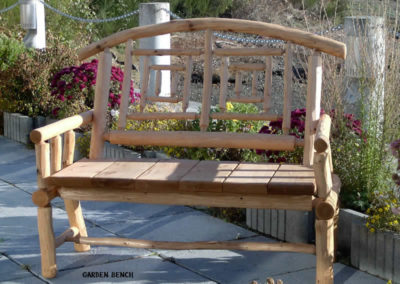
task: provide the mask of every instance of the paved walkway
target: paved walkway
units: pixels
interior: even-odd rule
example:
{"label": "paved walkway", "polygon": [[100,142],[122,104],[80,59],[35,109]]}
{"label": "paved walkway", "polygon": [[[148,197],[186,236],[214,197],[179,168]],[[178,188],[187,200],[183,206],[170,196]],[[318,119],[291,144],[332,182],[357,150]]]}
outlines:
{"label": "paved walkway", "polygon": [[[93,247],[89,253],[75,253],[72,244],[66,244],[57,249],[57,263],[59,271],[56,279],[46,280],[40,276],[40,258],[37,231],[36,208],[31,201],[31,194],[37,189],[36,181],[35,155],[33,150],[0,136],[0,283],[109,283],[113,282],[126,283],[233,283],[247,284],[254,280],[264,284],[267,277],[281,279],[286,283],[314,283],[315,271],[315,257],[311,255],[288,253],[228,251],[194,251],[190,250],[180,251],[149,250],[112,247]],[[231,240],[238,239],[252,241],[275,241],[187,207],[115,203],[98,203],[82,202],[89,235],[94,236],[125,237],[158,240],[194,241],[207,240]],[[335,269],[335,283],[387,283],[383,280],[336,262]],[[67,216],[60,199],[54,199],[53,206],[54,229],[57,235],[64,231],[68,225]],[[116,278],[114,272],[128,272],[124,277]],[[97,277],[88,277],[91,273],[97,273]]]}

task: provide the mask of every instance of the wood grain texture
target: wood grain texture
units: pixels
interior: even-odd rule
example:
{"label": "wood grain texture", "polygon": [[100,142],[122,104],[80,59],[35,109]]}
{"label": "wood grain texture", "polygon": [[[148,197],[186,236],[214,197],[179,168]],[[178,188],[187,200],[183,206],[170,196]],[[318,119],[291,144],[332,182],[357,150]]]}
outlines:
{"label": "wood grain texture", "polygon": [[265,69],[265,64],[263,63],[241,63],[239,64],[232,64],[229,66],[229,70],[234,71],[264,71]]}
{"label": "wood grain texture", "polygon": [[304,31],[274,24],[246,20],[219,18],[199,18],[195,19],[177,20],[164,23],[138,27],[118,32],[89,45],[78,52],[79,59],[83,60],[100,52],[106,48],[110,48],[127,41],[129,39],[136,40],[141,38],[154,36],[176,32],[182,32],[206,30],[216,30],[229,32],[246,33],[258,35],[265,37],[269,37],[286,41],[301,45],[345,59],[346,57],[346,45],[335,40]]}
{"label": "wood grain texture", "polygon": [[327,151],[330,147],[329,139],[330,135],[331,123],[331,119],[329,115],[325,114],[323,114],[318,121],[318,123],[315,136],[314,146],[315,150],[319,153]]}
{"label": "wood grain texture", "polygon": [[313,169],[305,166],[297,165],[282,164],[271,180],[268,185],[268,194],[277,194],[300,195],[314,195],[316,192],[314,173]]}
{"label": "wood grain texture", "polygon": [[225,180],[237,166],[239,164],[236,162],[228,162],[206,161],[200,161],[197,165],[192,168],[185,176],[183,176],[179,183],[179,191],[200,192],[222,192],[222,187]]}
{"label": "wood grain texture", "polygon": [[232,113],[231,113],[213,113],[209,116],[213,119],[219,119],[230,120],[234,119],[241,120],[251,120],[258,121],[256,120],[271,121],[276,121],[281,119],[282,117],[278,115],[274,114],[265,113],[253,114]]}
{"label": "wood grain texture", "polygon": [[309,195],[283,195],[273,194],[269,195],[225,193],[211,192],[182,192],[178,193],[172,192],[136,192],[129,189],[108,187],[110,188],[67,188],[61,187],[59,191],[61,198],[84,200],[100,201],[144,203],[153,204],[178,205],[198,206],[221,207],[254,208],[260,208],[281,209],[307,211],[311,211],[314,197]]}
{"label": "wood grain texture", "polygon": [[314,159],[314,146],[315,130],[314,128],[318,121],[320,116],[321,93],[322,83],[322,62],[321,53],[315,52],[308,58],[308,75],[307,94],[306,109],[308,110],[306,114],[305,127],[305,142],[303,160],[303,164],[306,166],[312,166]]}
{"label": "wood grain texture", "polygon": [[51,163],[51,172],[52,174],[58,172],[62,167],[62,140],[61,136],[58,135],[51,139],[50,143]]}
{"label": "wood grain texture", "polygon": [[52,209],[49,205],[48,207],[42,207],[38,208],[38,226],[39,238],[41,257],[41,269],[43,277],[48,278],[54,278],[57,273],[56,257],[55,246],[55,239],[52,222]]}
{"label": "wood grain texture", "polygon": [[316,238],[316,283],[333,284],[333,270],[334,248],[334,229],[333,219],[327,220],[315,220]]}
{"label": "wood grain texture", "polygon": [[180,56],[198,56],[204,54],[203,50],[199,49],[136,49],[131,52],[132,55],[139,56],[161,56],[165,55]]}
{"label": "wood grain texture", "polygon": [[124,76],[122,86],[122,91],[119,117],[118,120],[118,129],[125,129],[126,125],[126,114],[128,113],[128,109],[130,101],[131,78],[132,76],[132,54],[131,56],[133,46],[133,42],[130,38],[126,43],[125,50],[124,72]]}
{"label": "wood grain texture", "polygon": [[51,138],[61,134],[67,131],[75,129],[87,124],[91,123],[93,118],[93,111],[92,110],[76,115],[63,119],[42,127],[35,129],[30,133],[30,138],[33,143],[37,144],[45,141]]}
{"label": "wood grain texture", "polygon": [[46,184],[49,186],[58,186],[60,185],[72,187],[75,186],[82,186],[86,187],[92,185],[92,178],[113,164],[113,161],[101,160],[96,160],[82,159],[59,172],[46,179]]}
{"label": "wood grain texture", "polygon": [[132,113],[127,116],[127,119],[130,120],[167,120],[171,119],[184,120],[184,119],[193,120],[197,119],[201,116],[197,113],[193,112],[186,112],[166,113],[157,113],[153,112],[151,113]]}
{"label": "wood grain texture", "polygon": [[[69,221],[70,227],[74,227],[78,228],[80,236],[82,237],[86,237],[88,236],[84,218],[83,217],[82,210],[80,202],[76,199],[72,199],[64,198],[64,202],[65,208],[66,209]],[[90,249],[90,245],[82,244],[74,244],[74,247],[75,251],[79,252],[83,252],[91,250]]]}
{"label": "wood grain texture", "polygon": [[266,58],[265,69],[265,74],[264,89],[264,93],[263,108],[264,112],[268,112],[270,109],[270,103],[272,92],[272,57],[268,57]]}
{"label": "wood grain texture", "polygon": [[63,158],[63,168],[64,168],[72,164],[74,160],[75,140],[75,132],[71,130],[69,131],[67,131],[64,135],[64,139]]}
{"label": "wood grain texture", "polygon": [[286,50],[284,58],[284,86],[283,109],[283,116],[282,129],[284,134],[288,134],[291,127],[291,118],[292,96],[292,86],[293,84],[292,79],[293,73],[292,69],[293,63],[293,48],[291,43],[286,43]]}
{"label": "wood grain texture", "polygon": [[302,253],[315,254],[315,246],[310,244],[292,244],[280,242],[274,243],[227,241],[211,241],[189,242],[156,241],[136,239],[120,238],[90,238],[74,237],[67,240],[84,244],[99,245],[127,247],[147,249],[187,250],[235,250],[258,251],[298,252]]}
{"label": "wood grain texture", "polygon": [[329,160],[329,154],[325,152],[321,153],[316,153],[314,156],[314,170],[318,193],[317,192],[318,197],[325,198],[328,196],[331,190],[333,185],[332,178],[332,174],[330,169]]}
{"label": "wood grain texture", "polygon": [[142,77],[141,95],[140,106],[140,110],[142,113],[145,107],[148,96],[147,92],[148,90],[150,72],[149,67],[150,58],[149,56],[145,56],[143,60],[143,71],[141,75]]}
{"label": "wood grain texture", "polygon": [[255,194],[253,193],[261,194],[267,194],[267,185],[268,183],[275,173],[279,166],[275,164],[267,164],[245,163],[240,163],[236,168],[223,183],[223,192]]}
{"label": "wood grain texture", "polygon": [[185,113],[188,107],[191,90],[191,77],[193,69],[193,60],[191,56],[189,56],[186,60],[185,72],[184,79],[183,94],[182,107],[182,111]]}
{"label": "wood grain texture", "polygon": [[177,192],[179,189],[179,184],[181,179],[198,163],[200,163],[196,160],[163,160],[158,162],[142,174],[136,179],[136,191],[151,192]]}
{"label": "wood grain texture", "polygon": [[274,48],[222,48],[214,50],[214,55],[217,56],[279,56],[283,55],[285,51],[284,49]]}
{"label": "wood grain texture", "polygon": [[200,129],[204,132],[207,128],[209,124],[209,115],[211,106],[212,84],[212,72],[213,66],[212,68],[213,36],[213,32],[210,28],[205,31],[205,43],[204,66],[203,86],[202,99],[202,105],[200,121]]}
{"label": "wood grain texture", "polygon": [[263,102],[263,98],[261,97],[252,96],[250,97],[232,97],[227,100],[231,102],[244,103],[261,103]]}
{"label": "wood grain texture", "polygon": [[101,55],[99,60],[96,81],[94,104],[93,121],[93,125],[91,133],[90,151],[89,156],[92,159],[99,159],[103,157],[104,144],[104,140],[103,136],[106,128],[107,118],[106,114],[107,110],[107,105],[109,96],[110,84],[111,72],[112,58],[111,53],[109,49],[105,49]]}
{"label": "wood grain texture", "polygon": [[148,170],[155,165],[158,161],[158,159],[137,159],[139,160],[125,161],[116,161],[97,174],[92,178],[91,185],[95,186],[104,187],[112,186],[117,187],[128,187],[134,189],[136,188],[136,179],[142,174]]}
{"label": "wood grain texture", "polygon": [[228,86],[229,70],[228,72],[229,58],[227,57],[223,57],[221,58],[220,77],[220,90],[219,103],[219,107],[222,112],[224,112],[226,108],[226,99],[228,90]]}
{"label": "wood grain texture", "polygon": [[176,131],[172,132],[166,131],[123,131],[117,130],[110,131],[103,137],[112,144],[131,145],[142,145],[165,146],[192,147],[206,147],[229,148],[265,149],[274,150],[294,150],[300,141],[293,136],[289,135],[280,135],[251,133],[233,133],[211,132],[196,132]]}

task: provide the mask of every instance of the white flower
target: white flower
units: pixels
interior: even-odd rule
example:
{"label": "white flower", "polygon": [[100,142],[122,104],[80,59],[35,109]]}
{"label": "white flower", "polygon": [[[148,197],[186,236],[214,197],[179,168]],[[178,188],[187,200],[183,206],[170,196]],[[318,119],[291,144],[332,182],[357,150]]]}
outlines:
{"label": "white flower", "polygon": [[118,117],[119,115],[119,111],[117,110],[112,109],[111,112],[111,116],[114,117]]}

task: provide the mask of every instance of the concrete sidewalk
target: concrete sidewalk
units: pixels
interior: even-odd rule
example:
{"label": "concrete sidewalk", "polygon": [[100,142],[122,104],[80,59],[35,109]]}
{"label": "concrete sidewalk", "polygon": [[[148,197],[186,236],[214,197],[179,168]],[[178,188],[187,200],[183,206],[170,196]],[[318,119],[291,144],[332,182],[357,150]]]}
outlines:
{"label": "concrete sidewalk", "polygon": [[[315,257],[311,255],[292,253],[252,252],[222,250],[218,251],[186,250],[180,251],[149,250],[112,247],[92,247],[91,251],[84,253],[76,253],[70,243],[64,245],[57,249],[57,263],[59,271],[56,279],[46,280],[40,276],[40,259],[36,215],[36,207],[31,200],[31,194],[37,189],[35,159],[34,151],[21,144],[8,140],[0,135],[0,283],[152,283],[249,283],[254,280],[264,284],[267,277],[282,279],[285,283],[315,283]],[[82,202],[83,210],[89,236],[123,237],[172,241],[229,240],[265,241],[274,242],[273,240],[187,207],[118,203],[98,203]],[[335,283],[386,283],[386,281],[336,262],[334,269],[335,273]],[[53,204],[54,229],[56,234],[63,232],[68,226],[68,220],[61,199],[54,199]],[[116,276],[115,272],[125,272]]]}

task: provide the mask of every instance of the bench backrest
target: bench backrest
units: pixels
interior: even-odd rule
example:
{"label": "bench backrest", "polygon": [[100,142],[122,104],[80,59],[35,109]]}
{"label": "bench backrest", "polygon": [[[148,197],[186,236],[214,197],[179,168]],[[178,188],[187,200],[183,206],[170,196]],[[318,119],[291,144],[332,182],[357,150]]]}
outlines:
{"label": "bench backrest", "polygon": [[[277,150],[293,150],[297,146],[304,146],[304,164],[310,166],[313,162],[315,126],[319,118],[322,82],[322,52],[341,58],[346,57],[346,47],[343,43],[307,32],[272,24],[245,20],[214,18],[201,18],[173,21],[161,24],[138,27],[116,33],[80,50],[79,55],[81,60],[100,53],[99,64],[95,93],[94,114],[90,158],[97,159],[102,157],[104,140],[115,144],[204,147],[247,148]],[[304,140],[288,135],[291,122],[291,111],[293,47],[296,43],[312,50],[308,63],[308,82],[307,91],[305,133]],[[110,84],[112,57],[109,49],[122,43],[126,43],[124,77],[118,126],[120,130],[106,131],[106,113]],[[192,32],[195,31],[204,31],[204,49],[173,49],[157,50],[133,49],[133,40],[176,32]],[[229,119],[275,121],[282,119],[283,135],[223,133],[214,133],[206,132],[210,119]],[[152,119],[195,119],[200,118],[201,132],[192,133],[178,132],[171,133],[165,132],[130,132],[124,131],[127,119],[145,120]],[[214,49],[213,31],[245,33],[286,41],[285,48],[226,48]],[[272,82],[272,56],[284,56],[284,73],[283,110],[282,115],[269,114]],[[201,113],[187,112],[194,56],[202,56],[204,69]],[[129,113],[128,109],[133,55],[144,57],[143,64],[140,109],[140,113]],[[219,105],[222,112],[210,114],[211,106],[213,65],[213,57],[218,57],[222,60],[219,69],[220,76]],[[227,101],[247,103],[262,103],[263,107],[259,114],[237,114],[225,111],[225,106]],[[182,111],[173,113],[144,113],[145,105],[152,102],[166,102],[175,103],[182,102]],[[184,59],[184,65],[150,65],[150,56],[162,56],[165,55],[179,56]],[[162,70],[170,70],[172,79],[171,84],[171,97],[159,97]],[[261,56],[265,58],[264,63],[253,63],[229,64],[229,56]],[[242,97],[242,72],[251,72],[252,78],[251,96]],[[227,98],[228,73],[235,75],[235,97]],[[264,93],[259,97],[256,86],[259,71],[264,73]],[[148,86],[151,69],[156,73],[154,94],[150,94]],[[178,72],[182,73],[185,80],[181,96],[177,95]]]}

